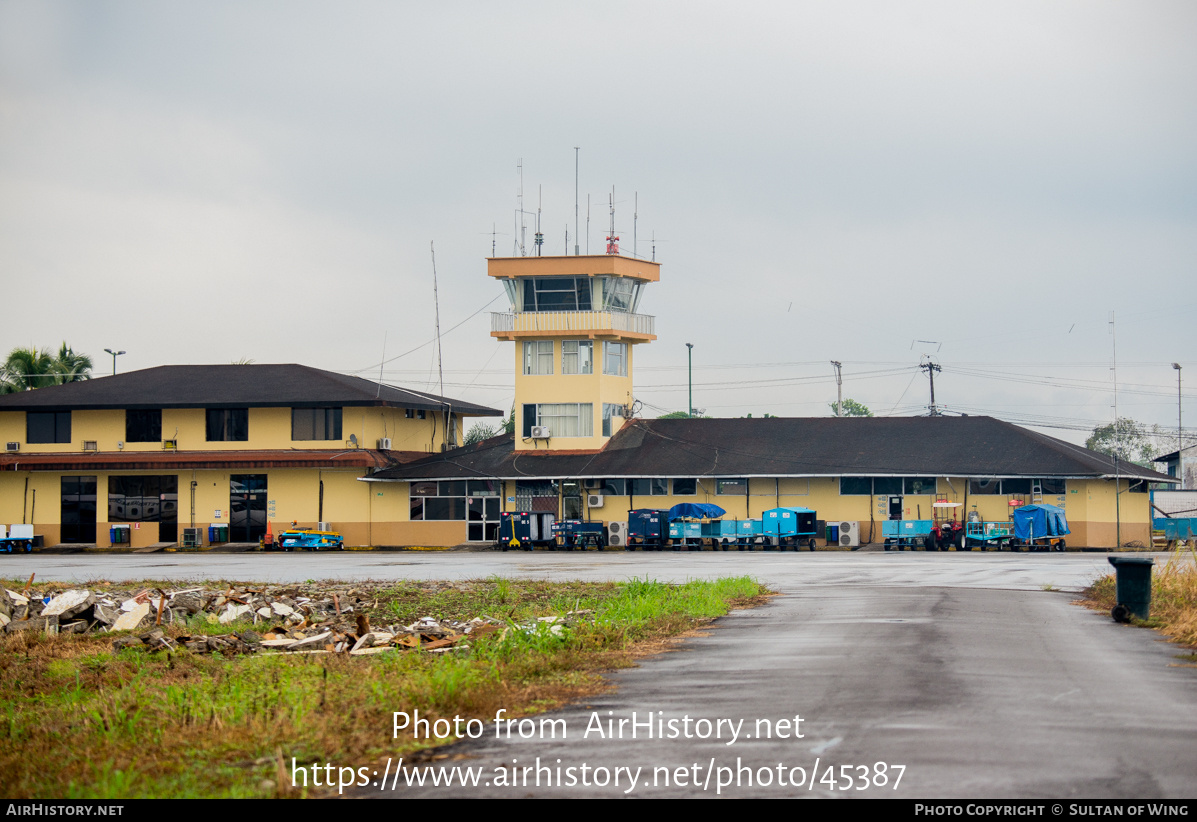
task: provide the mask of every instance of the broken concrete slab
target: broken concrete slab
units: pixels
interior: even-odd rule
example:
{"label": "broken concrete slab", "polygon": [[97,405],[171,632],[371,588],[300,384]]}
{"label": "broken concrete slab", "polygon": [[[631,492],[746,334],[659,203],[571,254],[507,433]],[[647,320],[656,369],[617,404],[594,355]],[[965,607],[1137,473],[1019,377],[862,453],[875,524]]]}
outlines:
{"label": "broken concrete slab", "polygon": [[111,627],[112,631],[131,630],[136,629],[141,623],[150,614],[150,606],[148,602],[144,602],[138,603],[134,602],[133,607],[121,614],[114,622]]}
{"label": "broken concrete slab", "polygon": [[62,621],[86,611],[95,601],[95,597],[90,591],[83,589],[72,589],[52,598],[42,611],[42,616],[58,615]]}

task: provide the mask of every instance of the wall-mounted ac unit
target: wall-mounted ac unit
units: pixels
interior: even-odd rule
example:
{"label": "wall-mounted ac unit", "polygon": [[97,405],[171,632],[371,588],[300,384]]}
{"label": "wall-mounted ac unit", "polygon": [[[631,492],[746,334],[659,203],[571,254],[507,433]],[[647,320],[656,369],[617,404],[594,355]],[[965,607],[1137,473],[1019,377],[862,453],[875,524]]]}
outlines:
{"label": "wall-mounted ac unit", "polygon": [[98,451],[98,441],[83,441],[82,448],[83,451]]}
{"label": "wall-mounted ac unit", "polygon": [[378,441],[378,450],[392,450],[392,438],[380,438]]}
{"label": "wall-mounted ac unit", "polygon": [[6,451],[11,452],[16,452],[20,450],[20,442],[7,442],[6,447]]}
{"label": "wall-mounted ac unit", "polygon": [[601,508],[604,504],[604,495],[600,494],[587,494],[587,506],[590,508]]}
{"label": "wall-mounted ac unit", "polygon": [[163,440],[163,450],[177,450],[178,446],[177,440],[173,439],[168,440]]}
{"label": "wall-mounted ac unit", "polygon": [[603,485],[603,480],[598,478],[590,478],[583,481],[584,488],[588,490],[601,489]]}
{"label": "wall-mounted ac unit", "polygon": [[860,545],[860,533],[858,521],[841,521],[839,524],[839,545],[842,547],[856,547]]}
{"label": "wall-mounted ac unit", "polygon": [[533,426],[531,430],[531,437],[534,439],[548,439],[551,435],[550,429],[546,426]]}
{"label": "wall-mounted ac unit", "polygon": [[627,522],[617,521],[607,522],[607,532],[608,536],[607,543],[609,546],[620,547],[626,547],[628,526]]}

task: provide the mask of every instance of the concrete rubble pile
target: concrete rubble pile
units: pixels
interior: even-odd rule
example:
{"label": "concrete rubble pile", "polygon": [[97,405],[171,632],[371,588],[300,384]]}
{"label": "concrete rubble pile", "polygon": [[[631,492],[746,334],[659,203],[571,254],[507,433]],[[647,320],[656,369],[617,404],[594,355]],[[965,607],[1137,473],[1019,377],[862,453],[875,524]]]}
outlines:
{"label": "concrete rubble pile", "polygon": [[[465,640],[504,631],[504,623],[487,616],[463,622],[423,617],[409,625],[372,626],[365,610],[370,606],[372,593],[367,586],[329,586],[293,585],[274,588],[232,587],[215,590],[201,587],[170,591],[159,588],[130,591],[71,589],[47,597],[0,588],[0,627],[6,633],[37,631],[49,634],[88,634],[131,631],[113,640],[114,649],[173,650],[183,648],[196,653],[248,654],[255,653],[345,653],[365,656],[393,649],[419,649],[440,653],[467,646]],[[192,634],[198,627],[235,624],[252,626],[232,633]]]}

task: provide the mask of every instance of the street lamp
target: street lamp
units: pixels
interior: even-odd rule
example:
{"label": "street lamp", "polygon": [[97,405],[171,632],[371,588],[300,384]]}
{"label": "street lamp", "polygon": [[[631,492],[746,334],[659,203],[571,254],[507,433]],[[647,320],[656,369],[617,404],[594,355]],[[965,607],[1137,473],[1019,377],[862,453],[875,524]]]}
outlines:
{"label": "street lamp", "polygon": [[692,397],[692,353],[693,343],[685,343],[688,350],[688,412],[687,416],[691,419],[694,415],[694,409]]}
{"label": "street lamp", "polygon": [[117,356],[122,355],[126,353],[125,351],[115,351],[107,348],[103,350],[113,356],[113,376],[117,375],[116,374],[116,360]]}
{"label": "street lamp", "polygon": [[1182,453],[1183,449],[1182,408],[1182,400],[1181,387],[1182,369],[1179,363],[1173,362],[1172,367],[1177,370],[1178,388],[1178,433],[1177,456],[1177,476],[1181,482],[1179,488],[1184,489],[1184,477]]}

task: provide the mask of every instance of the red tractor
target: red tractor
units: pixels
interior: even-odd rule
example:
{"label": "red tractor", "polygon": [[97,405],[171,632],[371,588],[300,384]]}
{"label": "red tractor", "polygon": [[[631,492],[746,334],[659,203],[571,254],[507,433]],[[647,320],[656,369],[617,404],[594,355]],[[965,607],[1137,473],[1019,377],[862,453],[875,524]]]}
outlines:
{"label": "red tractor", "polygon": [[942,550],[946,551],[954,545],[959,552],[965,550],[965,525],[956,519],[954,508],[960,507],[960,503],[954,503],[943,500],[937,500],[933,505],[934,523],[930,533],[926,539],[926,550]]}

